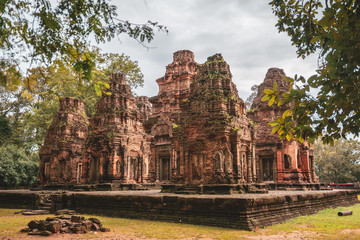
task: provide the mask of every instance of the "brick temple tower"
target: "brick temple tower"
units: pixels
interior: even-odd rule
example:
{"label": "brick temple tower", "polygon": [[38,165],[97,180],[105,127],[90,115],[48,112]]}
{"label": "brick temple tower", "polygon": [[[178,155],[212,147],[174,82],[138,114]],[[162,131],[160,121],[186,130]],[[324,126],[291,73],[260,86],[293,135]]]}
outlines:
{"label": "brick temple tower", "polygon": [[301,144],[296,141],[291,141],[281,140],[277,134],[271,134],[272,127],[267,123],[281,116],[288,109],[292,106],[268,106],[268,101],[262,102],[261,99],[264,95],[264,89],[272,89],[275,82],[277,83],[279,92],[287,92],[289,89],[289,83],[284,80],[285,74],[282,69],[274,68],[270,68],[266,74],[264,82],[259,86],[257,95],[253,102],[249,116],[256,125],[256,159],[258,167],[257,174],[259,177],[259,181],[264,182],[289,183],[315,183],[318,181],[314,170],[313,151],[306,141]]}
{"label": "brick temple tower", "polygon": [[235,85],[232,81],[232,77],[229,67],[220,54],[216,54],[208,59],[204,64],[199,65],[196,77],[190,87],[189,97],[180,103],[182,112],[179,124],[174,127],[174,140],[176,148],[179,152],[177,158],[177,176],[176,181],[191,185],[208,184],[227,184],[250,183],[256,181],[256,168],[254,146],[252,143],[253,137],[253,130],[249,121],[246,116],[245,107],[243,100],[239,98],[237,90]]}
{"label": "brick temple tower", "polygon": [[173,126],[176,126],[179,122],[181,112],[180,105],[188,96],[190,85],[195,77],[197,64],[194,59],[194,54],[188,50],[181,50],[173,53],[173,62],[166,67],[166,71],[164,76],[156,80],[159,86],[159,94],[149,99],[152,104],[152,116],[147,123],[148,132],[152,137],[151,151],[152,157],[152,163],[151,167],[152,177],[155,181],[170,181],[177,168],[176,161],[178,154],[173,143]]}
{"label": "brick temple tower", "polygon": [[42,185],[61,184],[65,185],[79,183],[83,182],[82,175],[82,155],[84,150],[84,146],[88,131],[88,120],[85,111],[85,106],[83,102],[78,99],[70,97],[66,97],[59,100],[59,110],[55,115],[52,122],[47,131],[43,146],[41,148],[39,153],[40,157],[40,181]]}
{"label": "brick temple tower", "polygon": [[86,173],[86,179],[87,183],[106,182],[135,183],[148,181],[149,159],[150,148],[144,128],[143,124],[148,115],[150,103],[148,101],[147,97],[141,97],[139,103],[131,92],[130,86],[126,84],[125,77],[122,73],[113,73],[111,77],[110,89],[104,94],[97,104],[96,113],[90,120],[89,129],[89,133],[86,144],[86,151],[84,155],[84,169]]}

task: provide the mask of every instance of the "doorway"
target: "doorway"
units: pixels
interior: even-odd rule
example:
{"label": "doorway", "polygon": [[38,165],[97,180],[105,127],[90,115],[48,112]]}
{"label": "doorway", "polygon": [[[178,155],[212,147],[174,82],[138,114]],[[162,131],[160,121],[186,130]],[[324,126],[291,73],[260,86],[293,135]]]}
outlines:
{"label": "doorway", "polygon": [[260,158],[262,159],[262,175],[263,181],[274,181],[274,164],[273,166],[274,158],[272,157],[268,157],[264,158]]}
{"label": "doorway", "polygon": [[159,180],[163,181],[166,180],[170,180],[170,158],[168,157],[164,158],[161,158],[160,161],[160,177],[161,179]]}
{"label": "doorway", "polygon": [[130,176],[129,176],[131,180],[136,180],[137,182],[138,178],[138,167],[139,163],[138,158],[132,157],[130,159],[129,169],[130,171]]}
{"label": "doorway", "polygon": [[93,182],[99,181],[98,180],[98,175],[99,171],[98,166],[98,160],[94,158],[92,158],[90,164],[90,181]]}

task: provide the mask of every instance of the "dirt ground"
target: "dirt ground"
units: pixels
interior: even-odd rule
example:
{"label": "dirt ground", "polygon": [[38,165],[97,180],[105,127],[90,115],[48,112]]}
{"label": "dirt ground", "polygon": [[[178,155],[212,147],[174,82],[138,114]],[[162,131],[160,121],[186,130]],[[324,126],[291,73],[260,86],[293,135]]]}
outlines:
{"label": "dirt ground", "polygon": [[[147,238],[147,237],[128,234],[124,234],[116,232],[103,233],[101,232],[92,232],[80,235],[68,234],[55,234],[51,236],[47,237],[37,236],[29,236],[25,232],[23,236],[18,237],[14,238],[10,237],[4,237],[0,240],[15,240],[19,239],[24,240],[33,240],[37,239],[50,240],[73,240],[85,239],[100,240],[104,239],[111,240],[138,240],[136,239],[145,240],[154,240],[159,238]],[[242,235],[237,239],[262,240],[281,240],[285,239],[289,240],[316,239],[338,239],[334,236],[328,236],[317,232],[309,231],[297,231],[287,232],[282,234],[268,235],[266,230],[260,229],[256,231],[260,235]],[[360,239],[360,228],[358,229],[347,229],[340,231],[338,235],[346,237],[343,239]],[[216,238],[203,237],[199,237],[185,238],[178,238],[184,240],[194,240],[196,239],[209,240],[220,239],[215,237]]]}

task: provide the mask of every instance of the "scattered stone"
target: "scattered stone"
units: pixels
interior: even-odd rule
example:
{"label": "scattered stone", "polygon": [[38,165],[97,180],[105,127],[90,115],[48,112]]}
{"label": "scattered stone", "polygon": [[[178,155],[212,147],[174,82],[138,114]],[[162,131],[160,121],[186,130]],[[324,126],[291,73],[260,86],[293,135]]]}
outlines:
{"label": "scattered stone", "polygon": [[55,215],[72,215],[76,214],[75,210],[63,209],[59,210],[58,209],[55,213]]}
{"label": "scattered stone", "polygon": [[110,232],[110,228],[101,227],[101,229],[100,227],[101,232]]}
{"label": "scattered stone", "polygon": [[23,233],[31,231],[30,230],[30,228],[24,228],[20,230],[20,232],[24,232]]}
{"label": "scattered stone", "polygon": [[30,212],[33,210],[29,209],[26,209],[22,210],[19,211],[13,213],[15,214],[22,214],[24,212]]}
{"label": "scattered stone", "polygon": [[21,212],[23,216],[24,215],[42,215],[49,214],[49,211],[47,210],[26,210],[28,211],[23,211]]}
{"label": "scattered stone", "polygon": [[53,234],[51,231],[45,230],[43,231],[41,231],[40,234],[42,236],[49,236]]}
{"label": "scattered stone", "polygon": [[71,216],[60,216],[62,217],[58,217],[61,219],[71,220]]}
{"label": "scattered stone", "polygon": [[89,218],[88,220],[99,225],[101,228],[102,226],[102,224],[100,220],[96,218]]}
{"label": "scattered stone", "polygon": [[86,229],[90,230],[93,223],[93,222],[89,220],[85,220],[84,219],[83,224],[86,228]]}
{"label": "scattered stone", "polygon": [[53,222],[55,223],[50,223],[49,226],[49,228],[48,228],[51,232],[56,233],[60,232],[60,230],[62,226],[60,222]]}
{"label": "scattered stone", "polygon": [[69,227],[63,227],[60,229],[60,233],[70,233],[71,231],[70,232]]}
{"label": "scattered stone", "polygon": [[92,218],[86,219],[81,216],[70,216],[72,217],[64,216],[59,217],[49,217],[44,220],[33,220],[28,223],[28,228],[21,229],[20,232],[28,233],[30,235],[36,235],[49,236],[55,233],[68,233],[83,234],[89,231],[95,231],[108,232],[111,230],[108,228],[102,227],[102,224],[100,220],[96,218]]}
{"label": "scattered stone", "polygon": [[91,230],[98,231],[100,230],[100,226],[98,224],[94,223],[93,223],[91,227]]}
{"label": "scattered stone", "polygon": [[71,216],[71,221],[74,222],[79,223],[82,219],[81,218],[83,217],[77,216]]}
{"label": "scattered stone", "polygon": [[38,228],[39,224],[39,221],[35,220],[33,220],[29,222],[28,225],[29,229],[34,229]]}

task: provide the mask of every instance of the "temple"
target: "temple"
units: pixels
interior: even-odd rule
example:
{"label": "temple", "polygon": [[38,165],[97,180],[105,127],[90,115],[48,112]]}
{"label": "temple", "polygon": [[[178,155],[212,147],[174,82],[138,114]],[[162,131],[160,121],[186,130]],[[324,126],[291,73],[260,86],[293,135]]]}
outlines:
{"label": "temple", "polygon": [[269,107],[267,103],[261,101],[264,89],[272,87],[276,81],[281,92],[289,91],[289,84],[282,78],[286,75],[283,70],[275,68],[269,69],[250,110],[248,112],[233,82],[229,66],[220,54],[209,57],[203,65],[195,62],[194,54],[188,50],[182,50],[174,53],[173,62],[168,65],[164,76],[156,80],[159,86],[159,95],[150,98],[143,96],[134,98],[122,72],[111,74],[110,88],[97,103],[96,113],[88,119],[84,113],[84,104],[79,100],[72,98],[60,99],[60,108],[48,130],[44,145],[40,151],[40,180],[43,186],[62,184],[110,184],[161,185],[164,191],[181,192],[190,187],[196,193],[225,193],[244,192],[260,192],[266,188],[297,186],[312,188],[318,186],[318,180],[315,174],[312,147],[306,142],[286,141],[271,133],[271,128],[267,123],[283,113],[292,106]]}
{"label": "temple", "polygon": [[72,184],[84,182],[82,174],[82,162],[88,130],[88,120],[85,111],[85,106],[83,102],[74,98],[60,98],[60,107],[47,131],[47,134],[44,143],[39,152],[40,158],[40,182],[43,184]]}
{"label": "temple", "polygon": [[255,142],[256,148],[256,162],[258,166],[257,173],[260,182],[268,181],[282,183],[303,183],[318,182],[314,168],[314,155],[310,144],[306,140],[301,144],[297,141],[291,141],[281,140],[277,134],[271,134],[271,127],[268,123],[283,115],[284,112],[292,106],[268,106],[267,102],[262,102],[261,99],[264,95],[264,89],[272,89],[275,82],[277,83],[277,88],[280,93],[289,91],[289,83],[284,80],[285,74],[282,69],[270,68],[267,73],[263,83],[259,85],[258,93],[254,101],[248,114],[249,118],[253,121],[256,126],[256,138]]}

